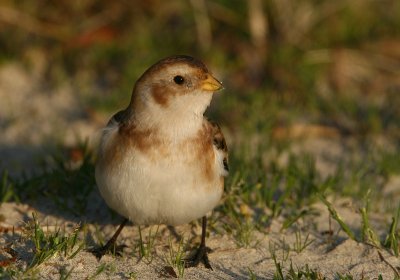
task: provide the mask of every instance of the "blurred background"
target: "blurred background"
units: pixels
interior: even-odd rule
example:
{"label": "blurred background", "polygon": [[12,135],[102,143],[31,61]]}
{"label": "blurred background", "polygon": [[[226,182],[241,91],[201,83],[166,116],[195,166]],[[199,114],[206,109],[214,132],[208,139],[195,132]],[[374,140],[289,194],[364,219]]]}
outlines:
{"label": "blurred background", "polygon": [[175,54],[187,54],[200,58],[224,84],[225,90],[216,96],[206,115],[221,124],[231,146],[249,145],[279,145],[307,137],[329,138],[339,142],[345,139],[356,139],[358,145],[382,144],[398,148],[400,113],[400,1],[394,0],[250,0],[246,1],[230,0],[150,1],[119,0],[50,1],[44,0],[29,1],[1,0],[0,8],[0,170],[8,169],[11,173],[35,167],[37,162],[44,158],[47,150],[62,145],[72,158],[81,156],[71,147],[93,137],[112,114],[128,104],[134,81],[153,63],[164,57]]}

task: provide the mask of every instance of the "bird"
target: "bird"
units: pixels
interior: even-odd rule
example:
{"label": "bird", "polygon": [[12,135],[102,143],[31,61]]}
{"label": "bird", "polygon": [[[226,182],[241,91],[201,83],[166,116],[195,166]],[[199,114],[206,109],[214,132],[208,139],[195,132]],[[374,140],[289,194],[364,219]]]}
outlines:
{"label": "bird", "polygon": [[224,190],[224,180],[229,171],[227,146],[223,133],[217,124],[208,120],[204,114],[212,99],[214,93],[223,89],[222,83],[215,78],[202,61],[188,55],[175,55],[160,60],[145,71],[135,83],[129,104],[126,108],[113,115],[102,132],[95,169],[95,177],[99,192],[109,207],[125,218],[110,240],[103,246],[93,251],[99,259],[114,247],[117,237],[129,220],[135,225],[157,225],[164,224],[170,226],[185,224],[198,219],[202,221],[201,243],[193,255],[185,260],[185,267],[193,267],[202,262],[206,268],[212,269],[208,257],[206,243],[207,214],[213,210],[220,201]]}

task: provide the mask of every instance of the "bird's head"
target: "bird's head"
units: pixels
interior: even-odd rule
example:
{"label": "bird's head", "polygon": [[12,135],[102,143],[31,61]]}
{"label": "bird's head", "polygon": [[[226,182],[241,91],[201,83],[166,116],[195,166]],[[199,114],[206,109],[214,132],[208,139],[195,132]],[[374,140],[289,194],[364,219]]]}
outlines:
{"label": "bird's head", "polygon": [[132,95],[131,105],[136,114],[143,114],[150,118],[161,118],[165,119],[174,118],[184,118],[192,115],[201,117],[211,101],[213,93],[223,88],[222,84],[215,78],[211,74],[202,62],[190,56],[179,55],[166,58],[161,60],[152,66],[140,77],[135,86]]}

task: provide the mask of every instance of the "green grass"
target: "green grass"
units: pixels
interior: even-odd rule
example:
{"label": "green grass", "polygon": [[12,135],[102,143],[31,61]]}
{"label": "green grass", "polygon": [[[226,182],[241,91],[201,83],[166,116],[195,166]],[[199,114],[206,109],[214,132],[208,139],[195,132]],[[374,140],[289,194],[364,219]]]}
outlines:
{"label": "green grass", "polygon": [[28,224],[27,231],[28,237],[33,241],[34,245],[34,255],[28,267],[29,269],[39,265],[46,261],[52,257],[58,254],[63,256],[69,259],[73,258],[83,249],[85,245],[79,238],[80,226],[77,226],[71,234],[66,234],[62,233],[59,227],[55,232],[44,232],[41,225],[38,221],[36,216],[33,212],[32,217],[32,221]]}
{"label": "green grass", "polygon": [[[28,221],[24,229],[22,238],[33,244],[33,253],[25,268],[21,269],[18,264],[13,262],[6,266],[0,268],[0,278],[23,279],[39,279],[40,267],[43,264],[49,261],[54,257],[59,256],[68,259],[72,259],[86,246],[81,236],[81,226],[77,225],[72,231],[71,233],[67,233],[59,227],[52,231],[42,225],[37,218],[37,214],[32,213],[32,219]],[[68,271],[61,267],[59,271],[60,279],[67,279],[73,271],[73,268]]]}
{"label": "green grass", "polygon": [[365,197],[365,199],[364,206],[360,208],[360,212],[362,217],[362,240],[363,242],[367,242],[375,246],[379,247],[380,245],[380,241],[377,235],[373,229],[370,224],[369,217],[368,215],[370,210],[370,193],[369,191]]}
{"label": "green grass", "polygon": [[113,264],[111,263],[103,263],[99,265],[96,270],[93,274],[87,277],[88,280],[93,280],[97,278],[100,274],[105,273],[111,270],[115,272],[115,269]]}
{"label": "green grass", "polygon": [[260,242],[255,236],[256,228],[252,221],[246,219],[244,220],[238,220],[236,221],[236,225],[234,229],[232,232],[235,239],[238,247],[249,248],[251,247],[256,248]]}
{"label": "green grass", "polygon": [[391,223],[388,231],[387,236],[383,244],[386,248],[389,248],[396,257],[398,257],[400,253],[399,249],[400,237],[400,230],[398,227],[398,225],[400,217],[400,203],[395,214],[392,218],[392,222]]}
{"label": "green grass", "polygon": [[339,224],[341,229],[346,233],[349,238],[355,241],[357,241],[356,237],[354,233],[341,217],[330,202],[327,200],[325,196],[321,195],[319,197],[321,201],[325,204],[329,212],[331,217]]}
{"label": "green grass", "polygon": [[273,276],[273,280],[303,280],[301,279],[308,280],[323,280],[328,279],[322,275],[318,270],[311,269],[308,265],[305,265],[305,267],[299,268],[294,268],[292,263],[291,262],[287,272],[284,272],[282,265],[282,263],[277,261],[276,256],[272,253],[272,258],[274,262],[275,266],[275,272]]}
{"label": "green grass", "polygon": [[304,238],[302,235],[302,232],[299,230],[295,232],[296,241],[294,242],[292,247],[293,251],[294,251],[299,254],[300,253],[303,251],[315,241],[314,239],[309,239],[309,233],[305,234]]}
{"label": "green grass", "polygon": [[1,176],[0,191],[0,206],[2,202],[14,201],[19,202],[20,200],[17,190],[13,181],[9,176],[7,171],[3,171],[2,178]]}
{"label": "green grass", "polygon": [[187,246],[185,245],[184,244],[184,238],[182,237],[179,242],[177,247],[175,249],[175,247],[171,239],[171,237],[169,237],[169,248],[168,255],[166,258],[167,263],[175,269],[176,269],[177,273],[177,277],[182,278],[184,277],[185,269],[185,250]]}
{"label": "green grass", "polygon": [[338,223],[340,227],[346,234],[349,238],[355,241],[359,242],[363,242],[378,248],[385,248],[389,249],[392,254],[398,257],[400,252],[399,250],[400,236],[400,232],[398,226],[398,222],[400,215],[400,204],[397,209],[397,210],[393,216],[389,229],[384,240],[380,239],[372,227],[370,223],[368,214],[370,201],[369,200],[369,191],[365,198],[365,205],[359,209],[361,217],[361,225],[359,225],[361,229],[361,236],[356,236],[353,230],[349,226],[341,217],[331,203],[322,195],[319,196],[321,200],[326,206],[329,212],[331,217]]}
{"label": "green grass", "polygon": [[139,254],[142,259],[144,259],[147,264],[151,264],[155,255],[154,249],[155,243],[159,229],[159,225],[157,225],[156,228],[155,232],[152,231],[153,227],[151,225],[148,230],[148,235],[146,239],[142,238],[142,230],[140,226],[138,226],[139,234],[139,240],[138,244]]}

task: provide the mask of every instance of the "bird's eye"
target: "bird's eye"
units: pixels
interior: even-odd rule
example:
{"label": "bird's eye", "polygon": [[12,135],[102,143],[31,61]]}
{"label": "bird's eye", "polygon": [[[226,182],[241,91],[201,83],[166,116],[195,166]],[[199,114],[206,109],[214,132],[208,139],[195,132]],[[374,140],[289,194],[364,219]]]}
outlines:
{"label": "bird's eye", "polygon": [[181,85],[184,83],[184,78],[182,76],[178,75],[173,78],[175,79],[173,79],[176,84]]}

